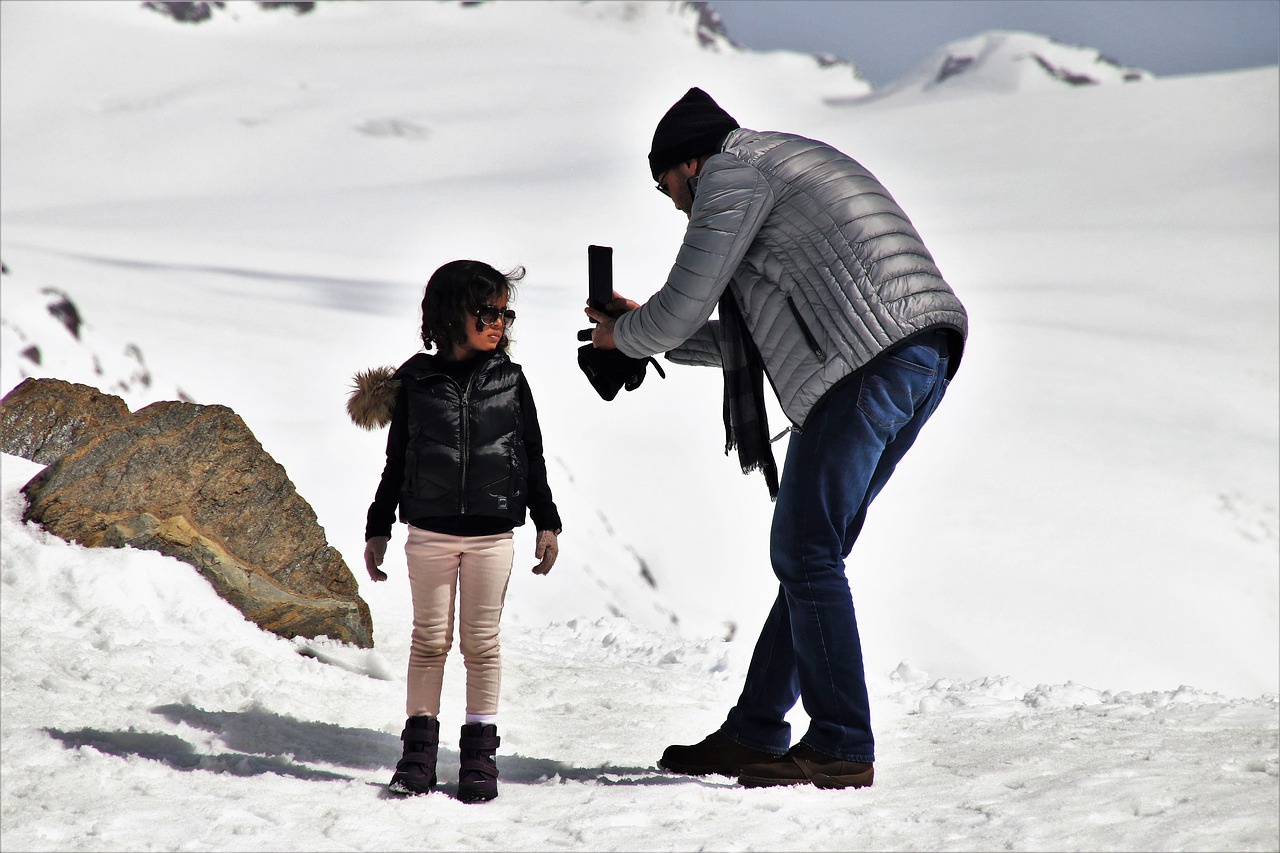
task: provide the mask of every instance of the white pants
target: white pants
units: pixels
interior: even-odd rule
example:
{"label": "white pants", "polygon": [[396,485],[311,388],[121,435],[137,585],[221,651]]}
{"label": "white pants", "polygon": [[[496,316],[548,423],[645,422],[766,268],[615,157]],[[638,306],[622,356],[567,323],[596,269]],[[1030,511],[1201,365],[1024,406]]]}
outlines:
{"label": "white pants", "polygon": [[408,716],[439,716],[445,658],[453,644],[455,592],[458,596],[459,643],[466,670],[466,713],[480,715],[497,715],[501,675],[499,625],[513,561],[513,534],[509,532],[489,536],[463,537],[432,532],[410,526],[405,548],[414,613],[411,649],[408,666],[406,711]]}

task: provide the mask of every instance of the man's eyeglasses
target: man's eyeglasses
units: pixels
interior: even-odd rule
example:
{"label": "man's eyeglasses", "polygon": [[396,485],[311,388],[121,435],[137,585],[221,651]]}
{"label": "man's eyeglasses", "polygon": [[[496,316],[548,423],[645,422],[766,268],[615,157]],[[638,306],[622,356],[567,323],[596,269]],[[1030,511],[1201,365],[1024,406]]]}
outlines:
{"label": "man's eyeglasses", "polygon": [[516,319],[516,312],[511,309],[503,309],[493,306],[484,306],[471,312],[484,327],[496,325],[500,320],[504,322],[504,327],[510,327]]}
{"label": "man's eyeglasses", "polygon": [[657,180],[656,189],[665,196],[671,197],[670,192],[665,185],[664,180],[670,169],[664,171],[659,175]]}

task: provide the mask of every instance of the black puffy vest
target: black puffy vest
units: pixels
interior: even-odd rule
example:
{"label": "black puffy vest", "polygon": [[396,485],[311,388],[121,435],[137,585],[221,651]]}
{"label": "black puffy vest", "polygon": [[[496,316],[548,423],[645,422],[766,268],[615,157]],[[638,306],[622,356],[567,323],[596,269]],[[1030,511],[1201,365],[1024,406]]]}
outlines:
{"label": "black puffy vest", "polygon": [[520,388],[521,368],[499,352],[478,364],[464,387],[451,378],[432,369],[427,358],[413,359],[398,372],[406,392],[408,419],[408,440],[400,505],[400,520],[407,522],[426,517],[483,516],[506,518],[519,525],[525,521],[528,465],[524,446]]}

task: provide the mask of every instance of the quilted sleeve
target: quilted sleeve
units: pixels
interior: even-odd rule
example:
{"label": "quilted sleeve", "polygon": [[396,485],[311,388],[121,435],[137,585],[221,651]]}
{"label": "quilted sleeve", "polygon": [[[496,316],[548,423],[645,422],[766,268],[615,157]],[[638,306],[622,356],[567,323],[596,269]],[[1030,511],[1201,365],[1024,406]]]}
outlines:
{"label": "quilted sleeve", "polygon": [[617,348],[628,356],[640,358],[677,349],[703,329],[743,257],[772,208],[775,194],[763,174],[756,168],[732,156],[725,154],[713,156],[704,166],[685,236],[665,285],[641,307],[618,318],[613,336]]}

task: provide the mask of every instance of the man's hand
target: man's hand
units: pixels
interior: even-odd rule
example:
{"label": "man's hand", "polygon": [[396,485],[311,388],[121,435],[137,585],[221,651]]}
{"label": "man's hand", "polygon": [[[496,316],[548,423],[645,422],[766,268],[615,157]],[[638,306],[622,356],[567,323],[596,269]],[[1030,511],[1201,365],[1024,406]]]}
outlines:
{"label": "man's hand", "polygon": [[537,534],[534,557],[542,561],[532,569],[533,573],[543,575],[549,573],[558,556],[558,537],[556,531],[548,530],[540,530]]}
{"label": "man's hand", "polygon": [[590,330],[590,339],[594,347],[598,349],[612,350],[616,348],[613,338],[613,331],[616,320],[604,313],[589,307],[584,310],[586,314],[595,324]]}
{"label": "man's hand", "polygon": [[612,299],[603,312],[590,307],[585,308],[586,315],[596,324],[591,331],[591,340],[594,346],[599,349],[616,349],[613,334],[616,318],[628,311],[637,309],[639,305],[634,301],[621,296],[615,290]]}
{"label": "man's hand", "polygon": [[378,536],[367,540],[364,553],[365,565],[370,578],[375,582],[388,580],[388,575],[378,568],[383,563],[390,537]]}

